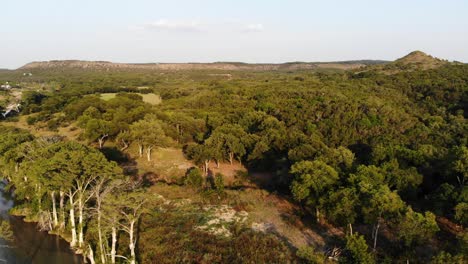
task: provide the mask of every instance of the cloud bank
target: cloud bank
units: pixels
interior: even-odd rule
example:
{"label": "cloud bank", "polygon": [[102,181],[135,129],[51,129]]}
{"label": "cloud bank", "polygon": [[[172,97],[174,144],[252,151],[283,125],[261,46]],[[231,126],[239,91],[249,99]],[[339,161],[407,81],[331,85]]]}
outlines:
{"label": "cloud bank", "polygon": [[139,27],[148,30],[169,31],[177,31],[188,32],[201,31],[202,29],[201,24],[197,21],[172,21],[165,19],[161,19],[154,22],[147,23]]}

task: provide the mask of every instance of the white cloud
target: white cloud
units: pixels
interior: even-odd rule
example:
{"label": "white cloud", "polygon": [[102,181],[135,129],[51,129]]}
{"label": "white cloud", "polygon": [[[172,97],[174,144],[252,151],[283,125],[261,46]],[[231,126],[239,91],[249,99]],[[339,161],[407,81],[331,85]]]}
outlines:
{"label": "white cloud", "polygon": [[263,24],[250,24],[246,26],[245,31],[252,32],[260,32],[264,30],[264,28]]}
{"label": "white cloud", "polygon": [[195,21],[170,21],[166,19],[160,19],[160,20],[142,25],[140,28],[146,29],[149,30],[172,31],[199,31],[201,30],[201,26],[199,22]]}
{"label": "white cloud", "polygon": [[254,23],[248,24],[244,22],[220,21],[214,22],[214,21],[202,23],[196,20],[177,20],[159,19],[159,20],[152,22],[147,23],[136,26],[130,27],[131,30],[144,31],[176,32],[205,32],[212,33],[229,32],[233,33],[238,32],[260,32],[264,31],[264,25],[259,23]]}

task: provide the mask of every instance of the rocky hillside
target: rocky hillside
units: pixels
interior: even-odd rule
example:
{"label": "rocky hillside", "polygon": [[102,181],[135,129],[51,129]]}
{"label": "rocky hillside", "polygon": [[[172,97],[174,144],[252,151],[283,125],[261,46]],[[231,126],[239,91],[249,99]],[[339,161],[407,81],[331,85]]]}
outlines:
{"label": "rocky hillside", "polygon": [[90,61],[68,60],[62,61],[50,61],[34,62],[27,64],[20,68],[20,70],[43,69],[70,68],[107,70],[120,69],[136,69],[159,70],[248,70],[259,71],[282,70],[300,70],[323,69],[340,69],[344,70],[361,68],[371,64],[382,63],[381,61],[363,61],[341,62],[336,62],[324,63],[320,62],[316,63],[305,63],[299,62],[279,64],[258,64],[236,63],[225,62],[213,63],[157,63],[143,64],[121,63],[115,63],[103,61]]}

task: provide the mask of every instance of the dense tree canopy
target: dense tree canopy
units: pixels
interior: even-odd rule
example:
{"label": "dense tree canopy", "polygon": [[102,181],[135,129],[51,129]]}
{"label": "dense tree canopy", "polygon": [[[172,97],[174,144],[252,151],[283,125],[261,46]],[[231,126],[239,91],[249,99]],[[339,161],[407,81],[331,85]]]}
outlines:
{"label": "dense tree canopy", "polygon": [[[368,253],[365,238],[352,233],[353,225],[368,228],[367,243],[376,251],[377,257],[391,254],[379,248],[378,239],[382,229],[397,234],[397,240],[408,248],[422,247],[423,242],[438,239],[438,218],[467,227],[468,189],[466,181],[468,174],[468,65],[449,65],[428,69],[411,69],[392,64],[382,68],[369,68],[352,71],[235,72],[229,80],[216,77],[205,71],[154,72],[138,71],[95,72],[82,69],[38,70],[28,82],[46,84],[55,88],[26,92],[22,97],[28,124],[55,130],[59,127],[78,126],[81,130],[79,139],[103,148],[115,144],[129,155],[146,155],[148,161],[152,160],[152,150],[162,147],[182,148],[186,156],[202,169],[203,174],[193,169],[184,180],[189,185],[200,186],[200,177],[208,176],[210,167],[225,162],[242,164],[250,171],[270,174],[268,187],[284,195],[291,195],[301,207],[302,213],[315,212],[319,221],[350,228],[346,242],[346,260],[371,263],[375,260]],[[90,147],[54,139],[36,139],[25,131],[2,126],[0,141],[1,174],[15,185],[18,198],[31,203],[37,212],[53,210],[57,196],[79,212],[95,205],[96,193],[87,189],[107,174],[112,174],[117,167],[99,152]],[[156,92],[164,102],[156,106],[144,101],[142,95]],[[64,220],[76,217],[53,213],[53,228],[61,228]],[[70,223],[79,243],[85,220],[78,217],[78,225]],[[20,73],[14,72],[7,76],[12,81],[22,81]],[[449,246],[450,242],[437,249],[447,250],[455,256],[458,252]],[[104,101],[100,93],[114,93],[114,97]],[[107,221],[124,224],[122,218],[117,216]],[[112,229],[100,239],[112,237]],[[392,254],[401,254],[396,245]],[[125,208],[127,220],[132,210]],[[136,258],[131,252],[126,252],[131,260]],[[446,259],[449,255],[440,255],[439,259]],[[386,237],[385,244],[393,239]],[[102,247],[98,254],[105,253]]]}

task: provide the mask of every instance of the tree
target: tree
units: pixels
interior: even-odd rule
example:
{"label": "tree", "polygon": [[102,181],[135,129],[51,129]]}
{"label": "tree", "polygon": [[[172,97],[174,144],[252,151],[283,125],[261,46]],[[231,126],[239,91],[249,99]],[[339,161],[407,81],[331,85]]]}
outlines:
{"label": "tree", "polygon": [[392,159],[388,162],[385,162],[382,166],[382,172],[385,176],[385,181],[390,188],[400,191],[415,189],[421,184],[423,180],[423,176],[417,172],[416,167],[411,167],[404,169],[401,168],[397,159]]}
{"label": "tree", "polygon": [[384,182],[385,178],[380,169],[374,166],[364,166],[360,165],[357,169],[356,173],[351,175],[348,180],[358,191],[361,203],[362,203],[361,212],[366,222],[374,224],[373,229],[372,236],[374,240],[374,250],[376,249],[379,229],[382,221],[386,219],[392,219],[400,216],[401,210],[405,208],[405,205],[398,194],[394,191],[392,192],[388,186]]}
{"label": "tree", "polygon": [[[11,225],[8,221],[4,220],[0,220],[0,239],[2,239],[6,241],[7,242],[12,242],[14,239],[14,235],[12,230]],[[0,249],[3,246],[5,245],[0,245]]]}
{"label": "tree", "polygon": [[206,141],[207,145],[213,148],[213,152],[218,159],[222,158],[227,157],[231,165],[232,165],[235,157],[237,156],[240,162],[242,157],[246,154],[246,146],[250,145],[251,143],[250,137],[246,131],[239,125],[232,125],[223,125],[215,129],[211,135]]}
{"label": "tree", "polygon": [[321,156],[318,158],[333,167],[337,170],[340,171],[347,171],[351,169],[353,165],[355,160],[355,156],[353,152],[348,149],[344,147],[341,146],[335,149],[329,149]]}
{"label": "tree", "polygon": [[468,147],[464,146],[459,146],[461,147],[457,147],[452,150],[452,161],[451,165],[454,173],[460,186],[464,187],[465,180],[468,176]]}
{"label": "tree", "polygon": [[457,204],[455,208],[455,219],[461,223],[461,224],[466,225],[468,224],[468,203],[464,202],[460,202],[462,203]]}
{"label": "tree", "polygon": [[184,184],[198,189],[202,187],[203,183],[203,178],[199,169],[195,167],[188,169],[184,179]]}
{"label": "tree", "polygon": [[369,193],[368,199],[362,209],[365,219],[370,223],[374,223],[373,233],[374,243],[373,248],[376,249],[379,229],[382,221],[386,219],[391,219],[399,216],[400,212],[404,207],[404,203],[401,199],[396,192],[392,192],[386,185],[381,185],[376,187],[377,189]]}
{"label": "tree", "polygon": [[87,121],[85,126],[84,127],[85,132],[84,133],[84,137],[91,141],[91,142],[98,141],[99,147],[101,150],[106,139],[107,138],[116,134],[116,129],[113,123],[112,122],[101,119],[96,119],[92,118]]}
{"label": "tree", "polygon": [[213,158],[213,151],[210,147],[203,144],[192,144],[187,146],[186,151],[187,156],[191,159],[194,160],[195,164],[201,166],[204,172],[204,176],[207,176],[209,171],[209,166],[210,162]]}
{"label": "tree", "polygon": [[214,187],[217,193],[220,194],[224,193],[224,177],[221,173],[217,173],[215,176],[214,181]]}
{"label": "tree", "polygon": [[434,214],[430,212],[426,212],[423,214],[415,212],[409,207],[399,226],[399,236],[404,242],[407,247],[410,247],[411,245],[427,241],[434,236],[434,235],[439,229],[437,224],[436,219]]}
{"label": "tree", "polygon": [[319,221],[320,214],[319,211],[319,198],[333,185],[338,181],[338,173],[331,167],[321,161],[301,161],[303,162],[298,162],[293,165],[290,172],[294,177],[294,181],[292,182],[291,189],[294,198],[299,201],[304,201],[308,205],[315,206],[317,221]]}
{"label": "tree", "polygon": [[321,253],[316,251],[313,247],[310,246],[307,246],[299,248],[296,254],[300,259],[304,261],[304,263],[311,264],[321,264],[325,263],[326,256],[325,255]]}
{"label": "tree", "polygon": [[120,147],[121,152],[122,151],[125,151],[130,146],[132,139],[132,135],[130,131],[128,130],[123,130],[125,131],[121,131],[117,136],[115,140],[116,142]]}
{"label": "tree", "polygon": [[171,141],[169,137],[166,136],[160,121],[148,115],[144,120],[137,121],[131,125],[131,132],[133,140],[139,144],[139,152],[141,157],[144,145],[146,149],[147,157],[147,161],[151,161],[151,154],[152,150],[156,147],[165,147],[169,146]]}
{"label": "tree", "polygon": [[342,187],[337,190],[332,190],[326,195],[321,198],[321,204],[325,207],[327,218],[336,223],[342,226],[349,225],[350,234],[353,234],[352,225],[358,216],[358,212],[359,198],[357,191],[351,187],[347,188]]}
{"label": "tree", "polygon": [[[120,170],[114,162],[108,162],[102,153],[74,142],[65,142],[52,145],[44,151],[50,156],[45,155],[45,159],[44,164],[48,172],[41,174],[44,182],[52,183],[48,185],[51,190],[59,189],[61,194],[63,192],[67,193],[70,206],[70,211],[69,216],[72,235],[71,244],[73,248],[77,242],[79,247],[84,246],[84,239],[85,211],[87,208],[86,204],[94,195],[92,188],[95,182],[102,178],[109,178],[118,173]],[[78,226],[76,226],[75,209],[78,209]],[[38,162],[36,166],[41,166],[42,162]]]}
{"label": "tree", "polygon": [[117,200],[113,201],[114,203],[114,210],[119,210],[121,217],[121,221],[117,222],[120,229],[128,234],[129,238],[128,246],[130,251],[130,256],[128,259],[131,264],[136,264],[136,243],[138,239],[138,235],[137,224],[142,214],[145,213],[145,209],[144,205],[148,202],[148,194],[140,190],[134,190],[121,192]]}
{"label": "tree", "polygon": [[339,263],[347,263],[352,264],[356,263],[369,264],[376,263],[371,253],[368,252],[368,247],[365,240],[363,236],[357,233],[346,236],[346,245],[344,253],[344,256],[340,258]]}
{"label": "tree", "polygon": [[432,258],[430,263],[433,264],[449,264],[447,263],[456,264],[464,264],[468,260],[466,256],[462,254],[455,255],[442,251],[436,256],[435,256]]}
{"label": "tree", "polygon": [[[106,263],[108,259],[107,249],[108,247],[108,240],[105,234],[105,229],[103,225],[104,219],[103,221],[104,216],[102,215],[107,213],[104,207],[107,199],[115,199],[112,196],[112,192],[118,187],[121,182],[121,175],[116,173],[117,174],[105,174],[95,181],[92,192],[94,193],[95,204],[94,208],[97,216],[98,242],[98,246],[101,263]],[[112,239],[113,243],[116,243],[117,238],[116,235],[116,231],[112,229]],[[115,263],[115,245],[116,244],[112,244],[114,252],[113,253],[112,263]],[[115,228],[115,223],[113,224],[114,228]]]}

